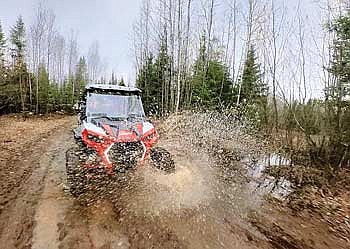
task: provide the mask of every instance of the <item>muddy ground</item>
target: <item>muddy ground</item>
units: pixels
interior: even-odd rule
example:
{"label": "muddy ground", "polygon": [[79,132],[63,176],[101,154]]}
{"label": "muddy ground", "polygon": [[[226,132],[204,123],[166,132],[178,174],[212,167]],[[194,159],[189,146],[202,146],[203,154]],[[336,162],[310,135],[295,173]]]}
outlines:
{"label": "muddy ground", "polygon": [[[152,168],[148,162],[135,173],[125,186],[113,188],[109,186],[108,192],[97,190],[81,199],[74,199],[67,190],[65,170],[65,151],[74,144],[71,130],[76,122],[74,117],[58,116],[29,118],[25,121],[16,116],[2,116],[0,122],[0,248],[66,249],[71,248],[157,248],[161,249],[172,248],[291,248],[295,249],[324,248],[350,248],[348,229],[340,233],[333,231],[322,215],[307,208],[298,211],[291,209],[285,201],[267,199],[264,193],[253,191],[241,168],[240,152],[246,150],[245,136],[218,147],[211,141],[205,140],[203,144],[189,143],[175,119],[160,124],[162,138],[160,144],[166,148],[173,154],[177,167],[176,174],[166,175]],[[208,143],[213,145],[216,151],[208,151]],[[253,145],[256,151],[260,150],[259,145]]]}

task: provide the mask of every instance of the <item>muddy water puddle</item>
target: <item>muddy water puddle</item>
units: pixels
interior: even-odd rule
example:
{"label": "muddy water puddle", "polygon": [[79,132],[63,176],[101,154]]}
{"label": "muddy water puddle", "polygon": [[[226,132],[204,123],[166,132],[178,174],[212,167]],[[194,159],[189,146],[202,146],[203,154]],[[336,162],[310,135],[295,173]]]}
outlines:
{"label": "muddy water puddle", "polygon": [[264,195],[268,194],[278,199],[284,199],[293,192],[292,184],[289,181],[282,177],[278,179],[271,176],[266,175],[264,172],[268,166],[269,167],[288,166],[293,167],[289,159],[281,155],[272,153],[273,154],[269,154],[261,156],[257,159],[250,157],[246,157],[241,161],[246,165],[248,170],[247,173],[248,176],[251,180],[248,185],[252,191],[259,195]]}

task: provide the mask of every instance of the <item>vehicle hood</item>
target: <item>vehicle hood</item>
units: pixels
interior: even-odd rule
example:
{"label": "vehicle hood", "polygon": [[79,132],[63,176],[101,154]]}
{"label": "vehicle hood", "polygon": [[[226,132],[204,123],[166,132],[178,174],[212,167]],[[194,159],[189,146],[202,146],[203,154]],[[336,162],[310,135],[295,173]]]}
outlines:
{"label": "vehicle hood", "polygon": [[131,141],[135,141],[139,140],[144,136],[154,131],[154,126],[150,122],[146,121],[129,121],[123,120],[117,121],[111,120],[107,118],[97,118],[99,119],[94,119],[90,122],[83,121],[83,123],[75,132],[80,134],[77,136],[81,136],[82,132],[86,130],[102,136],[108,136],[113,137],[119,140]]}
{"label": "vehicle hood", "polygon": [[141,138],[143,134],[143,123],[145,122],[139,121],[135,122],[122,120],[115,121],[107,118],[98,118],[96,119],[92,119],[92,124],[104,130],[104,131],[107,135],[112,136],[117,138],[120,132],[126,132],[133,133],[139,138]]}

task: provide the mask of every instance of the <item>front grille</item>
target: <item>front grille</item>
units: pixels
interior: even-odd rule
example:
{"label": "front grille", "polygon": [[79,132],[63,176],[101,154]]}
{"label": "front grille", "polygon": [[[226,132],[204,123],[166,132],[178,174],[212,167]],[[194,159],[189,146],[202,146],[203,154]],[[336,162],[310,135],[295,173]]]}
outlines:
{"label": "front grille", "polygon": [[144,151],[144,147],[142,146],[141,142],[129,142],[125,143],[115,143],[111,148],[108,153],[108,156],[110,160],[114,165],[116,169],[117,170],[122,171],[126,169],[135,167],[137,163],[142,157]]}

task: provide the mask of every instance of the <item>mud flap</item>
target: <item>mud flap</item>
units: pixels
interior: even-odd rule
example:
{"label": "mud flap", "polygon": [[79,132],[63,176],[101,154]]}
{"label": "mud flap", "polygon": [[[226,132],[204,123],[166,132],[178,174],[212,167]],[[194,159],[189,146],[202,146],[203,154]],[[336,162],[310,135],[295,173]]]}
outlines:
{"label": "mud flap", "polygon": [[152,148],[150,152],[150,156],[153,166],[160,170],[164,171],[166,173],[174,173],[175,171],[175,164],[173,159],[171,155],[166,149],[159,147],[154,147],[156,148]]}

